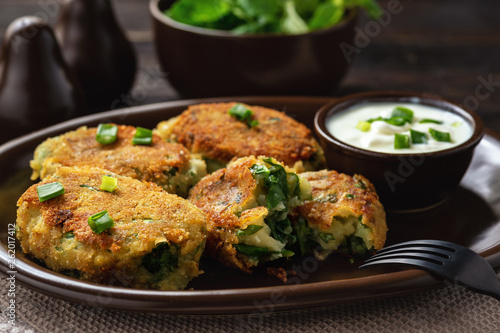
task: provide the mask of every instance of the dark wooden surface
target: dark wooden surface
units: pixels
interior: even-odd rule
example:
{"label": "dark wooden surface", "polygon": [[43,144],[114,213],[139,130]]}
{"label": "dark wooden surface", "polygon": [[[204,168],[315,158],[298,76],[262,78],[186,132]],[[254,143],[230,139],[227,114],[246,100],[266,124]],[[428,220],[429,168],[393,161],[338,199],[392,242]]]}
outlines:
{"label": "dark wooden surface", "polygon": [[[361,17],[358,28],[368,35],[353,62],[350,70],[335,95],[343,95],[355,92],[391,89],[421,91],[437,94],[458,103],[463,103],[475,108],[490,128],[500,132],[500,2],[496,0],[465,0],[461,1],[447,0],[392,1],[380,0],[381,8],[387,8],[389,3],[398,3],[400,12],[392,15],[381,24],[367,26],[367,17]],[[140,105],[180,98],[165,80],[169,73],[162,73],[157,62],[152,40],[151,21],[148,9],[149,0],[114,0],[114,9],[122,26],[133,43],[139,58],[139,69],[134,88],[129,96],[124,96],[121,105]],[[0,36],[15,18],[26,15],[38,15],[45,16],[54,22],[57,4],[63,0],[0,0]],[[484,85],[484,81],[490,81],[489,86]],[[375,30],[366,30],[370,27]]]}

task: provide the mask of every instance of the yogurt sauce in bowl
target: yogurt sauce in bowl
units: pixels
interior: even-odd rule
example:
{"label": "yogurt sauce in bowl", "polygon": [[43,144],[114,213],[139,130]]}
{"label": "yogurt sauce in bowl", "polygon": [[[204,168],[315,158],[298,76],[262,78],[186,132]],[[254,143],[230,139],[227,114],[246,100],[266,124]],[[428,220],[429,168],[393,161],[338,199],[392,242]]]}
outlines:
{"label": "yogurt sauce in bowl", "polygon": [[467,141],[473,134],[474,130],[470,123],[457,114],[436,107],[415,103],[377,102],[358,104],[337,114],[330,116],[326,121],[326,127],[329,133],[344,143],[363,149],[377,152],[393,154],[403,154],[426,153],[443,150],[455,147]]}

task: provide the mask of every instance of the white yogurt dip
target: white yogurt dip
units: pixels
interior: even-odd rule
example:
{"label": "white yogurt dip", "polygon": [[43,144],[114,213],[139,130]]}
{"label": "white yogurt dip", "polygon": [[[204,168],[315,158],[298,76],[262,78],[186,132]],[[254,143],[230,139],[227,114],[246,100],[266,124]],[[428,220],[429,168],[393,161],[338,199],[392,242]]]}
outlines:
{"label": "white yogurt dip", "polygon": [[[431,152],[448,149],[459,145],[468,140],[473,135],[473,128],[469,123],[457,114],[439,108],[413,103],[405,103],[380,102],[360,104],[330,117],[326,120],[326,126],[329,132],[339,140],[356,147],[377,152],[399,154],[422,153]],[[398,107],[402,107],[413,111],[413,118],[411,123],[407,122],[401,126],[395,126],[384,120],[372,120],[379,117],[389,120],[393,114],[393,110]],[[395,140],[399,140],[403,136],[408,136],[409,142],[409,147],[395,149]],[[425,134],[424,143],[413,142],[410,130]],[[450,142],[445,142],[440,134],[436,135],[435,131],[444,133],[445,139],[449,132]],[[419,123],[428,119],[439,122],[439,124],[433,122]],[[400,138],[396,139],[396,133]]]}

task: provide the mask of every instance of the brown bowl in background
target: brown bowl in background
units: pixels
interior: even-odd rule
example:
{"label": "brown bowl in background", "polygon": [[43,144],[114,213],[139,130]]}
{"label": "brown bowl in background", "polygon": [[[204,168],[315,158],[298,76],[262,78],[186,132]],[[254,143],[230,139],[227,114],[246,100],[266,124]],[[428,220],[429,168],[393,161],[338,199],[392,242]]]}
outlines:
{"label": "brown bowl in background", "polygon": [[185,97],[206,97],[239,95],[284,94],[319,95],[331,93],[337,86],[347,71],[349,63],[339,46],[342,42],[353,45],[354,31],[357,15],[357,11],[350,11],[342,22],[333,27],[297,35],[262,34],[236,35],[228,31],[208,29],[188,25],[175,21],[164,14],[174,1],[170,0],[150,0],[150,10],[153,20],[154,39],[158,60],[166,74],[169,82]]}
{"label": "brown bowl in background", "polygon": [[[315,130],[324,149],[328,165],[332,169],[349,174],[361,174],[373,182],[385,208],[392,211],[412,211],[430,208],[442,203],[457,188],[471,161],[474,148],[480,141],[484,133],[484,126],[482,120],[473,112],[463,107],[436,96],[423,93],[393,92],[370,92],[351,95],[337,100],[326,105],[319,110],[315,117]],[[355,147],[339,140],[329,132],[326,126],[327,119],[333,115],[339,113],[359,104],[377,102],[415,103],[418,99],[418,104],[436,107],[457,114],[473,127],[473,135],[467,141],[453,148],[429,153],[401,154],[380,153]]]}

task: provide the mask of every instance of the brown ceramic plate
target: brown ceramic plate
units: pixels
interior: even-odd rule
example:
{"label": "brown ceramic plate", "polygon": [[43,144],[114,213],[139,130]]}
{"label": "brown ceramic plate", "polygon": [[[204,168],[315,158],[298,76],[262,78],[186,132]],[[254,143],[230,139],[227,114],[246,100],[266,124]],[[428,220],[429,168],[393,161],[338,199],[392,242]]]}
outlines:
{"label": "brown ceramic plate", "polygon": [[[130,289],[89,283],[70,278],[44,268],[42,264],[24,255],[9,233],[14,228],[17,199],[31,183],[28,163],[36,146],[47,138],[76,128],[82,125],[96,126],[100,122],[114,122],[152,128],[160,121],[179,114],[190,104],[211,101],[225,101],[236,100],[250,104],[267,106],[281,110],[312,127],[314,113],[332,98],[302,97],[243,97],[204,100],[185,100],[112,111],[76,119],[54,126],[7,143],[0,147],[0,263],[0,271],[7,274],[15,274],[17,282],[49,295],[80,303],[117,309],[186,314],[270,313],[274,311],[312,307],[391,296],[441,286],[441,282],[425,272],[394,267],[358,270],[359,262],[352,264],[347,259],[334,256],[324,262],[319,263],[308,257],[284,264],[297,271],[298,275],[285,284],[260,272],[248,275],[223,268],[208,260],[201,262],[205,273],[190,284],[191,290],[175,292]],[[486,257],[494,267],[500,267],[500,136],[489,131],[478,147],[473,162],[460,187],[446,203],[432,210],[421,213],[388,215],[389,231],[387,245],[412,239],[430,238],[452,241],[469,247]],[[15,261],[9,257],[15,251]]]}

